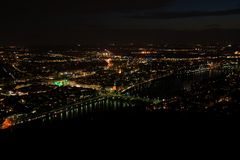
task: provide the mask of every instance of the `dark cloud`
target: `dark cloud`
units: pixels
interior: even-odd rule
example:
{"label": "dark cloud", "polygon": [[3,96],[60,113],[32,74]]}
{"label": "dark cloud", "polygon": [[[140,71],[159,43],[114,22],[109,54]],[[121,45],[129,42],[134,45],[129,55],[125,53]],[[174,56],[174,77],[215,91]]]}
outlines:
{"label": "dark cloud", "polygon": [[33,12],[52,13],[72,13],[70,12],[77,13],[86,13],[107,12],[111,12],[115,11],[115,12],[131,10],[143,10],[147,9],[160,8],[174,1],[175,0],[149,0],[145,1],[133,0],[53,0],[31,1],[21,0],[17,1],[9,0],[11,1],[4,2],[1,4],[0,9],[3,11],[9,11],[10,14],[13,11],[25,12],[29,13]]}
{"label": "dark cloud", "polygon": [[200,11],[182,12],[155,12],[140,14],[129,16],[127,16],[131,18],[142,19],[172,19],[183,18],[200,17],[218,16],[236,15],[239,15],[240,13],[240,8],[236,8],[238,9],[225,10],[217,11]]}

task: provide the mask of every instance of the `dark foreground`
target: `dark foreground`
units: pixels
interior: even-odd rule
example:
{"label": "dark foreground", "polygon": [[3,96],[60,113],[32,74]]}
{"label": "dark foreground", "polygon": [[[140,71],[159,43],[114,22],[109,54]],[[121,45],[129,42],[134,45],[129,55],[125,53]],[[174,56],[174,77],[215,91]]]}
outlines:
{"label": "dark foreground", "polygon": [[1,141],[6,142],[38,143],[67,143],[65,142],[73,143],[84,143],[112,141],[130,140],[150,140],[159,139],[166,140],[166,138],[175,139],[182,139],[191,136],[198,138],[198,136],[209,137],[215,138],[217,136],[223,135],[227,132],[227,135],[234,135],[238,129],[239,125],[239,115],[223,116],[204,113],[139,113],[133,112],[129,113],[119,112],[117,113],[101,113],[86,116],[80,119],[61,121],[53,121],[43,125],[39,123],[23,126],[20,128],[2,131],[0,135]]}

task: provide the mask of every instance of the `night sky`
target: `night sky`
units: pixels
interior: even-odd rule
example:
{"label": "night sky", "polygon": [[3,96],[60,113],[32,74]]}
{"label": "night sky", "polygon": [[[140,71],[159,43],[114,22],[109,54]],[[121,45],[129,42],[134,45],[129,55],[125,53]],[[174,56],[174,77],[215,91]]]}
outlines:
{"label": "night sky", "polygon": [[240,0],[148,0],[144,1],[134,0],[51,0],[32,1],[18,0],[9,0],[6,2],[2,2],[0,8],[0,43],[33,44],[69,44],[80,43],[111,42],[153,42],[157,41],[161,42],[168,41],[209,41],[220,40],[238,41],[240,34]]}

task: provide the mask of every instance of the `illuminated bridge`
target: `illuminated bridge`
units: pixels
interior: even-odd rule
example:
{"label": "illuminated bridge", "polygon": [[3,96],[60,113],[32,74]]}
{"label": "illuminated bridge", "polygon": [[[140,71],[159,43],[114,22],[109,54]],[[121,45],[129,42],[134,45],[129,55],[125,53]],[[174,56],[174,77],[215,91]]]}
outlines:
{"label": "illuminated bridge", "polygon": [[125,98],[122,96],[100,96],[98,97],[84,101],[57,109],[53,110],[52,111],[40,114],[29,114],[18,116],[14,116],[17,118],[13,121],[12,125],[15,126],[23,124],[25,124],[37,121],[47,122],[55,119],[58,120],[62,120],[76,118],[88,114],[100,112],[108,112],[115,111],[128,110],[128,111],[132,110],[136,111],[137,110],[144,110],[145,105],[148,103],[141,101],[137,99],[133,99],[130,101]]}
{"label": "illuminated bridge", "polygon": [[151,84],[155,81],[160,79],[168,77],[172,75],[173,75],[173,71],[170,72],[155,78],[150,79],[140,83],[138,83],[134,85],[130,86],[127,88],[121,91],[121,94],[125,94],[127,93],[131,95],[134,95],[140,91],[144,90],[142,89],[150,88]]}
{"label": "illuminated bridge", "polygon": [[70,119],[79,118],[85,115],[90,115],[94,113],[108,112],[123,111],[130,111],[137,112],[146,111],[147,106],[154,105],[159,106],[159,107],[163,105],[163,103],[170,103],[176,99],[157,100],[159,99],[150,100],[152,99],[145,99],[137,97],[126,96],[122,95],[104,95],[106,96],[101,96],[91,99],[74,104],[57,109],[53,110],[52,111],[40,114],[32,114],[20,115],[12,116],[13,119],[12,126],[17,126],[29,124],[33,122],[47,123],[52,121],[55,120],[65,120]]}

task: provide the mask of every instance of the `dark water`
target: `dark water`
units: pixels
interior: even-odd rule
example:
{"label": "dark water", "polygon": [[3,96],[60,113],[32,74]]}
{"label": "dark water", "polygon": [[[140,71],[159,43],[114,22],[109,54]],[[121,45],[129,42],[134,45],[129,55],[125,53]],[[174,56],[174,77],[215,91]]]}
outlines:
{"label": "dark water", "polygon": [[138,96],[144,97],[155,98],[161,98],[159,99],[167,98],[175,96],[182,90],[191,91],[191,87],[194,83],[206,80],[215,79],[222,76],[225,76],[228,71],[222,70],[210,70],[212,71],[207,71],[194,73],[188,74],[174,75],[160,79],[160,80],[153,82],[150,88],[145,89],[139,93],[138,92]]}

